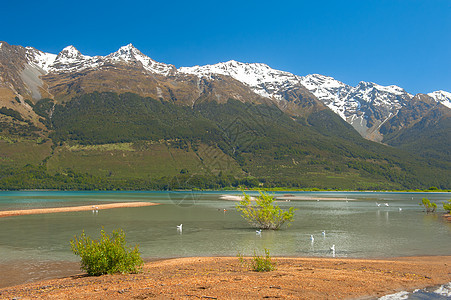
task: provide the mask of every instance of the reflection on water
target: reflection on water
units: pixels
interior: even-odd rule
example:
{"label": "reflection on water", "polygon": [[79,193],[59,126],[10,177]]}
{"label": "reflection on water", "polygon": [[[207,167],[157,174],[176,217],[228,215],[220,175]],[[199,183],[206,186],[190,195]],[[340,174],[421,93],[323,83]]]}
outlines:
{"label": "reflection on water", "polygon": [[[9,217],[0,219],[0,269],[14,261],[32,261],[36,263],[56,261],[75,262],[79,259],[70,252],[69,240],[83,231],[94,237],[99,237],[102,226],[108,232],[118,228],[123,228],[131,245],[138,243],[144,258],[226,255],[234,256],[239,252],[245,255],[252,255],[254,250],[261,251],[265,248],[269,249],[272,255],[297,256],[332,256],[331,246],[335,244],[335,256],[340,257],[385,257],[419,255],[451,255],[451,226],[436,214],[425,214],[418,204],[422,197],[427,197],[441,208],[440,202],[451,198],[451,193],[424,194],[416,193],[301,193],[289,192],[296,196],[313,198],[312,200],[282,201],[277,203],[283,208],[296,206],[295,220],[290,227],[277,231],[263,231],[260,235],[243,220],[235,208],[236,202],[219,199],[223,193],[175,192],[171,193],[159,192],[0,192],[0,210],[99,204],[130,201],[146,201],[163,203],[158,206],[102,210],[94,214],[90,211]],[[176,229],[179,224],[183,224],[183,230]],[[327,201],[326,198],[341,199]],[[309,238],[314,235],[314,242]]]}

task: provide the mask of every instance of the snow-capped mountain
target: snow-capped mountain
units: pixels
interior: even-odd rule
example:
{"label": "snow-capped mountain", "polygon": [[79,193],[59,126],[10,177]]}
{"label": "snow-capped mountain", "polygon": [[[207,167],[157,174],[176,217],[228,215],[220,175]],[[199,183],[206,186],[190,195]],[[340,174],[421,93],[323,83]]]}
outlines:
{"label": "snow-capped mountain", "polygon": [[262,63],[243,63],[232,60],[227,62],[211,65],[188,67],[182,67],[177,70],[182,73],[197,75],[200,77],[205,77],[210,78],[214,75],[220,74],[221,75],[229,76],[249,86],[256,93],[264,97],[273,98],[276,100],[281,100],[282,98],[281,92],[289,88],[300,84],[299,77],[288,72],[276,70],[271,68],[267,65]]}
{"label": "snow-capped mountain", "polygon": [[437,101],[449,108],[451,109],[451,93],[444,91],[441,90],[430,93],[427,95],[433,98]]}
{"label": "snow-capped mountain", "polygon": [[142,53],[131,44],[122,47],[117,51],[106,56],[96,56],[92,57],[81,54],[74,46],[67,46],[57,55],[43,52],[27,46],[27,59],[30,65],[40,68],[46,73],[58,73],[79,72],[88,69],[93,69],[100,68],[108,64],[121,63],[128,63],[141,64],[144,69],[148,72],[167,76],[175,72],[176,68],[171,65],[157,62]]}
{"label": "snow-capped mountain", "polygon": [[32,67],[40,69],[43,73],[47,73],[49,70],[51,65],[53,64],[57,57],[57,55],[55,54],[46,53],[31,47],[26,47],[26,56],[28,64]]}
{"label": "snow-capped mountain", "polygon": [[[174,85],[170,84],[165,88],[159,85],[165,78],[195,76],[215,83],[218,75],[231,77],[244,85],[238,93],[235,86],[229,90],[229,96],[242,100],[249,96],[243,96],[243,88],[263,97],[268,98],[279,106],[283,111],[296,116],[302,115],[301,111],[315,106],[316,98],[350,124],[363,136],[379,142],[383,138],[379,130],[381,126],[395,116],[412,100],[413,96],[397,85],[383,86],[369,82],[361,82],[354,87],[327,76],[316,74],[300,76],[287,72],[274,69],[263,63],[242,63],[233,60],[211,65],[176,68],[172,65],[158,62],[143,54],[131,44],[122,47],[117,51],[106,56],[85,56],[73,46],[66,47],[57,55],[40,51],[31,47],[12,46],[2,42],[0,46],[0,58],[7,62],[9,72],[16,75],[3,76],[6,85],[14,87],[14,94],[30,96],[34,99],[41,99],[44,86],[43,77],[53,80],[52,89],[45,92],[69,93],[67,89],[61,88],[67,81],[58,82],[59,75],[79,81],[72,85],[73,94],[84,90],[81,77],[70,75],[76,73],[103,70],[116,70],[119,66],[123,72],[120,80],[113,77],[110,82],[122,82],[126,87],[118,91],[146,91],[145,95],[174,99]],[[132,69],[147,76],[160,75],[162,81],[153,86],[147,84],[140,84],[139,80],[127,81],[128,71]],[[202,93],[199,85],[201,81],[193,82],[193,86],[189,86],[189,80],[184,81],[183,95],[187,103],[195,103],[196,99],[189,98]],[[451,108],[451,92],[437,91],[427,94],[435,101]],[[9,68],[14,60],[16,65],[13,69]],[[228,95],[223,95],[224,100]]]}
{"label": "snow-capped mountain", "polygon": [[360,82],[355,88],[327,76],[316,74],[304,76],[299,76],[286,72],[273,69],[267,65],[259,63],[242,63],[234,61],[229,62],[212,65],[179,68],[179,72],[210,78],[213,74],[218,74],[230,76],[246,84],[256,93],[262,96],[280,100],[284,99],[284,92],[296,86],[303,86],[327,106],[350,124],[364,136],[378,140],[382,137],[374,136],[375,130],[398,111],[403,105],[413,97],[401,88],[397,86],[383,86],[368,82]]}
{"label": "snow-capped mountain", "polygon": [[103,58],[109,62],[113,61],[117,62],[134,63],[141,63],[143,68],[149,72],[163,75],[167,76],[172,74],[176,72],[176,68],[172,65],[157,62],[149,57],[145,55],[136,48],[131,44],[122,47],[117,51]]}
{"label": "snow-capped mountain", "polygon": [[349,94],[352,87],[341,82],[331,77],[318,74],[311,74],[301,77],[300,76],[300,81],[307,89],[332,110],[345,120],[352,115],[349,112],[354,111],[358,108],[358,104],[354,101],[345,101],[345,97]]}

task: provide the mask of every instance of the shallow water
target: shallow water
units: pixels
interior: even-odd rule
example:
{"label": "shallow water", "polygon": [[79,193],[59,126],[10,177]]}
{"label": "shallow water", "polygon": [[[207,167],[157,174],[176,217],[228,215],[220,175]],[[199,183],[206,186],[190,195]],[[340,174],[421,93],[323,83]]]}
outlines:
{"label": "shallow water", "polygon": [[[438,214],[426,214],[418,204],[424,196],[438,204],[439,211],[443,212],[441,202],[451,198],[451,193],[403,193],[297,192],[275,193],[276,197],[288,194],[305,197],[342,199],[338,200],[302,200],[277,203],[282,207],[296,206],[295,220],[290,227],[277,231],[264,231],[260,237],[241,217],[235,208],[236,202],[219,199],[222,194],[241,194],[236,192],[24,192],[0,192],[0,210],[86,205],[132,201],[144,201],[157,202],[163,205],[135,208],[125,208],[102,210],[96,214],[90,211],[20,216],[0,218],[0,267],[27,262],[33,264],[75,262],[79,259],[71,253],[69,241],[84,230],[88,234],[97,239],[102,226],[109,232],[120,227],[126,232],[129,245],[139,244],[143,258],[161,258],[191,256],[208,256],[235,255],[239,252],[245,255],[253,255],[254,250],[261,253],[265,247],[275,256],[333,256],[329,249],[334,244],[336,257],[385,257],[423,255],[451,255],[451,224],[444,222]],[[183,223],[182,234],[175,227]],[[314,235],[314,243],[310,239],[310,235]],[[379,208],[375,202],[382,203]],[[327,235],[322,235],[324,229]]]}

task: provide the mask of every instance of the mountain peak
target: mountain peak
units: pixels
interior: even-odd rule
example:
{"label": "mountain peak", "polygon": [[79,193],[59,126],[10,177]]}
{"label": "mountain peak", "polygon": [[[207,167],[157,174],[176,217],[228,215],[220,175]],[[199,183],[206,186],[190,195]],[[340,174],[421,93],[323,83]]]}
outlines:
{"label": "mountain peak", "polygon": [[135,63],[141,64],[144,69],[150,72],[164,75],[168,75],[173,73],[177,70],[174,66],[162,63],[157,62],[145,55],[139,50],[130,43],[129,44],[121,47],[116,52],[112,53],[105,57],[107,59],[118,62]]}
{"label": "mountain peak", "polygon": [[451,93],[441,90],[437,91],[435,91],[431,93],[428,93],[427,95],[433,98],[437,101],[451,109]]}
{"label": "mountain peak", "polygon": [[130,43],[129,44],[121,47],[115,52],[107,56],[107,58],[110,58],[114,60],[120,60],[128,62],[133,61],[141,61],[144,59],[149,58],[141,52],[135,47]]}
{"label": "mountain peak", "polygon": [[80,51],[76,49],[73,45],[70,45],[66,47],[58,54],[58,58],[65,57],[63,58],[72,59],[78,59],[83,57],[83,56]]}
{"label": "mountain peak", "polygon": [[414,96],[408,93],[402,88],[398,86],[394,85],[384,86],[371,82],[360,81],[356,88],[362,90],[369,90],[374,89],[380,92],[392,94],[398,96],[403,96],[407,95],[411,98]]}
{"label": "mountain peak", "polygon": [[138,49],[131,43],[130,43],[126,45],[121,47],[120,49]]}

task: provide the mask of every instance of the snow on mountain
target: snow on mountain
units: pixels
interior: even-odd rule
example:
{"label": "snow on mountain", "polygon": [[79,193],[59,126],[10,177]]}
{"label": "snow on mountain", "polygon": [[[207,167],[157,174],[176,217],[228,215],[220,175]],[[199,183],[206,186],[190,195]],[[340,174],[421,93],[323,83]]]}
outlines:
{"label": "snow on mountain", "polygon": [[429,96],[433,98],[437,101],[451,109],[451,93],[441,90],[437,91],[435,91],[431,93],[428,93],[428,97]]}
{"label": "snow on mountain", "polygon": [[302,84],[312,93],[332,110],[339,115],[365,137],[372,136],[371,138],[377,140],[382,139],[377,132],[379,127],[390,118],[398,112],[400,108],[406,104],[413,96],[398,86],[383,86],[369,82],[361,82],[355,87],[350,86],[334,79],[334,78],[316,74],[301,77]]}
{"label": "snow on mountain", "polygon": [[127,63],[138,63],[142,64],[142,67],[149,72],[167,76],[176,71],[174,66],[154,61],[149,57],[143,54],[131,44],[121,47],[119,50],[106,56],[96,56],[92,57],[81,54],[74,46],[67,46],[57,55],[43,52],[30,47],[26,47],[27,53],[27,59],[30,65],[34,67],[37,67],[45,73],[53,72],[58,73],[79,72],[88,69],[94,69],[102,67],[106,64],[122,62]]}
{"label": "snow on mountain", "polygon": [[216,74],[231,76],[237,80],[249,86],[253,91],[262,96],[282,100],[283,92],[296,86],[303,86],[342,118],[353,125],[362,135],[366,135],[366,131],[375,125],[379,125],[398,112],[404,103],[414,97],[398,86],[383,86],[368,82],[360,82],[355,88],[327,76],[316,74],[304,76],[299,76],[283,71],[275,70],[264,64],[258,63],[244,63],[233,61],[211,65],[178,68],[180,72],[211,78]]}
{"label": "snow on mountain", "polygon": [[26,54],[27,60],[31,66],[37,67],[43,71],[48,73],[49,68],[54,62],[57,56],[57,55],[49,53],[46,53],[31,47],[26,47]]}
{"label": "snow on mountain", "polygon": [[352,87],[334,79],[334,78],[318,74],[312,74],[300,77],[300,82],[313,94],[327,106],[345,120],[349,116],[349,112],[358,108],[358,103],[355,101],[345,101],[346,96],[349,94]]}
{"label": "snow on mountain", "polygon": [[101,57],[98,56],[94,57],[86,56],[80,53],[75,47],[71,45],[64,48],[57,56],[55,60],[48,68],[48,72],[78,72],[86,69],[99,67],[102,63]]}
{"label": "snow on mountain", "polygon": [[229,76],[249,86],[256,93],[264,97],[273,98],[279,100],[283,99],[280,93],[290,87],[300,84],[299,77],[288,72],[276,70],[269,67],[268,65],[260,63],[243,63],[232,60],[227,62],[211,65],[188,67],[182,67],[177,70],[182,73],[197,75],[197,76],[211,78],[216,74]]}
{"label": "snow on mountain", "polygon": [[[298,76],[288,72],[273,69],[262,63],[241,63],[233,60],[226,62],[211,65],[176,68],[172,65],[157,62],[145,55],[132,45],[128,44],[117,51],[106,56],[98,56],[92,57],[83,55],[73,46],[66,47],[57,55],[43,52],[30,47],[26,47],[26,54],[29,67],[43,74],[50,72],[60,73],[77,72],[88,69],[101,68],[106,65],[123,64],[138,65],[149,73],[167,76],[177,74],[190,74],[213,79],[218,75],[230,76],[248,86],[259,95],[279,101],[284,100],[292,89],[305,88],[332,110],[353,126],[364,136],[376,134],[381,125],[399,112],[414,96],[396,85],[384,86],[369,82],[360,82],[357,86],[353,87],[330,77],[318,74],[312,74],[304,76]],[[451,108],[451,93],[442,90],[427,94],[437,101]],[[31,78],[31,80],[38,82],[37,78]],[[372,136],[372,140],[381,138]],[[28,73],[33,74],[32,70],[27,70]]]}
{"label": "snow on mountain", "polygon": [[167,76],[176,71],[176,68],[172,65],[157,62],[145,55],[136,48],[131,44],[122,47],[117,51],[106,56],[105,59],[112,61],[125,62],[137,62],[141,63],[144,68],[151,73],[155,73]]}

